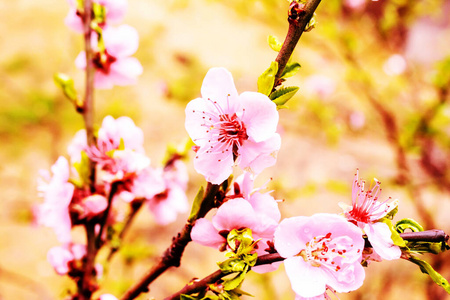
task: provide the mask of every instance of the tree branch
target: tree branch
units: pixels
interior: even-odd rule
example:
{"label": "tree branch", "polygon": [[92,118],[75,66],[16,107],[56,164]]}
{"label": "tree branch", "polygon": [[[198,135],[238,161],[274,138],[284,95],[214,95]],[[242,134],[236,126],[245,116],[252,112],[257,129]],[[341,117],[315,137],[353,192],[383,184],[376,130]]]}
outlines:
{"label": "tree branch", "polygon": [[296,46],[306,27],[310,21],[321,0],[310,0],[305,4],[296,2],[296,0],[294,0],[291,4],[288,17],[289,25],[288,32],[284,42],[275,60],[278,64],[278,70],[275,78],[273,90],[281,83],[280,79],[284,69],[290,58]]}
{"label": "tree branch", "polygon": [[[163,300],[171,300],[180,299],[181,295],[186,294],[184,295],[193,294],[205,290],[209,285],[214,283],[232,273],[224,273],[220,270],[215,271],[215,272],[200,280],[193,280],[189,283],[183,288],[179,291]],[[410,241],[435,242],[448,242],[449,236],[442,230],[426,230],[428,231],[417,232],[413,232],[401,233],[400,236],[404,239]],[[282,261],[286,258],[279,256],[281,255],[277,253],[270,254],[264,255],[258,257],[255,266],[270,264],[276,262]],[[370,243],[366,246],[370,247]]]}
{"label": "tree branch", "polygon": [[214,200],[220,186],[208,183],[202,202],[201,206],[196,216],[195,215],[192,222],[187,222],[181,231],[176,236],[172,238],[172,244],[168,247],[160,258],[156,265],[155,265],[144,275],[140,281],[133,286],[122,296],[121,300],[129,300],[134,299],[143,292],[148,292],[149,290],[148,286],[157,278],[168,269],[171,267],[179,267],[180,265],[182,255],[186,246],[191,240],[190,234],[194,225],[196,220],[205,216],[214,206]]}

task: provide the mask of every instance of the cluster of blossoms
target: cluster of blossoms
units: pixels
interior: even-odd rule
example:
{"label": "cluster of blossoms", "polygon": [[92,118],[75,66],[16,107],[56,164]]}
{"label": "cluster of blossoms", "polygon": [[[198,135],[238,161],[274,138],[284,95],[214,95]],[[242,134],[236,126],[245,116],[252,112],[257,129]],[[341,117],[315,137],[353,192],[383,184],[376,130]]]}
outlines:
{"label": "cluster of blossoms", "polygon": [[[139,37],[137,32],[133,27],[124,24],[114,28],[111,24],[116,24],[122,21],[126,11],[127,5],[127,0],[93,0],[93,21],[96,26],[91,26],[91,44],[94,54],[92,59],[92,63],[95,69],[95,87],[101,89],[109,89],[116,85],[123,86],[136,83],[138,76],[142,74],[143,70],[142,66],[138,60],[132,56],[137,50],[139,42]],[[68,0],[70,7],[69,12],[65,19],[66,25],[76,32],[83,33],[83,20],[85,13],[81,5],[82,1]],[[86,55],[83,50],[78,56],[75,61],[76,66],[80,69],[86,69]]]}
{"label": "cluster of blossoms", "polygon": [[[275,132],[278,121],[278,115],[275,104],[266,96],[260,93],[248,92],[237,94],[231,75],[226,69],[214,68],[207,73],[202,86],[202,97],[191,101],[186,107],[186,128],[195,144],[196,156],[194,162],[195,169],[211,183],[220,184],[231,175],[233,166],[237,165],[244,169],[244,174],[235,180],[232,192],[228,191],[211,220],[203,218],[196,221],[191,234],[192,240],[203,245],[213,247],[223,251],[236,252],[236,244],[230,235],[236,236],[236,232],[250,232],[253,239],[250,251],[259,255],[277,252],[284,260],[286,271],[297,299],[328,299],[327,290],[334,292],[348,292],[358,289],[363,283],[365,276],[363,265],[371,261],[391,260],[400,258],[401,250],[392,240],[390,228],[384,221],[397,206],[397,201],[378,201],[380,190],[380,182],[376,180],[373,188],[365,189],[365,183],[359,179],[357,172],[353,185],[351,206],[345,206],[343,214],[317,214],[310,217],[299,216],[285,219],[280,222],[281,217],[277,202],[269,193],[262,193],[260,189],[253,189],[253,180],[264,168],[273,165],[276,160],[276,154],[280,147],[280,136]],[[257,272],[267,272],[277,268],[277,263],[252,267]],[[366,246],[366,238],[371,246]]]}
{"label": "cluster of blossoms", "polygon": [[[123,220],[123,215],[118,208],[126,204],[131,211],[146,203],[159,224],[164,225],[174,221],[178,213],[187,212],[188,206],[185,191],[187,187],[187,170],[179,155],[173,155],[162,168],[154,168],[150,166],[150,160],[145,154],[143,146],[143,133],[129,117],[114,118],[107,115],[98,131],[95,145],[89,147],[86,143],[86,132],[80,129],[68,147],[70,162],[61,156],[51,168],[52,173],[43,170],[38,188],[45,202],[35,210],[38,223],[52,228],[63,246],[52,248],[48,254],[48,259],[58,274],[77,274],[77,269],[81,267],[81,262],[86,253],[86,245],[75,244],[72,240],[71,231],[73,227],[91,222],[97,225],[97,233],[103,221],[107,227]],[[95,163],[96,180],[93,184],[86,171],[90,168],[90,161]],[[109,209],[107,219],[105,215],[108,205]],[[101,236],[104,242],[107,236]]]}

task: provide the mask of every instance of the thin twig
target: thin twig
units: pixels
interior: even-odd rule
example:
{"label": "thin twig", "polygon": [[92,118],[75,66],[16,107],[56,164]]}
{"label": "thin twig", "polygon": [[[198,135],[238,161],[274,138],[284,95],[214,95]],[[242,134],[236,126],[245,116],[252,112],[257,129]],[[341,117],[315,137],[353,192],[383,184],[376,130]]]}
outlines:
{"label": "thin twig", "polygon": [[98,233],[96,241],[96,246],[98,250],[102,245],[102,237],[104,229],[108,220],[109,213],[112,205],[113,199],[116,193],[118,188],[119,182],[112,182],[108,198],[108,202],[107,207],[104,212],[103,217],[100,223],[101,225],[100,229]]}
{"label": "thin twig", "polygon": [[290,58],[296,46],[306,27],[310,21],[321,0],[310,0],[305,5],[301,4],[294,1],[291,5],[288,18],[289,24],[288,32],[284,42],[275,60],[278,64],[278,70],[275,78],[273,90],[280,84],[281,84],[280,79],[284,69]]}

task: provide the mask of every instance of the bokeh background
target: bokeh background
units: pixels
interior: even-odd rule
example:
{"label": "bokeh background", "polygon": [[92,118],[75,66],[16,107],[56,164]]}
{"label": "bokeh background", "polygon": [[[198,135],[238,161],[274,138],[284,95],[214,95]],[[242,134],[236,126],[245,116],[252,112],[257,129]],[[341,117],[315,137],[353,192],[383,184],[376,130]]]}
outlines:
{"label": "bokeh background", "polygon": [[[350,202],[351,183],[356,169],[360,169],[360,176],[368,180],[375,177],[382,182],[383,198],[391,197],[400,199],[400,210],[396,219],[412,217],[428,229],[439,228],[450,232],[450,108],[449,104],[450,62],[450,0],[407,1],[403,0],[323,0],[317,11],[317,27],[302,38],[293,58],[303,66],[298,74],[288,80],[287,85],[299,85],[300,91],[289,103],[290,109],[281,111],[279,131],[283,137],[277,165],[263,172],[257,181],[257,186],[273,178],[269,185],[277,199],[284,199],[280,206],[283,216],[309,215],[319,212],[340,213],[338,202]],[[52,77],[56,71],[72,75],[80,92],[83,87],[83,73],[74,67],[74,59],[82,47],[82,37],[68,30],[62,22],[69,8],[65,0],[17,0],[0,2],[0,192],[0,300],[62,299],[74,287],[68,279],[57,275],[45,259],[49,247],[59,245],[51,229],[34,226],[32,208],[41,201],[36,194],[36,180],[40,169],[48,169],[59,155],[66,155],[66,147],[75,132],[82,128],[82,119],[54,85]],[[147,153],[155,166],[159,165],[169,143],[182,143],[187,137],[184,127],[184,107],[188,101],[198,96],[203,77],[210,67],[223,66],[232,72],[239,92],[256,89],[256,80],[277,55],[267,44],[268,34],[283,40],[287,30],[286,14],[289,3],[283,0],[216,1],[212,0],[130,0],[126,23],[136,28],[140,35],[140,46],[136,56],[145,67],[137,85],[96,92],[96,121],[99,125],[105,115],[130,116],[144,130]],[[183,224],[187,216],[182,214],[176,223],[163,227],[156,224],[149,212],[143,209],[126,240],[126,245],[115,258],[102,279],[103,289],[118,296],[148,269]],[[449,299],[415,266],[402,260],[370,264],[363,288],[348,295],[338,295],[343,299]],[[198,245],[189,244],[180,269],[169,271],[153,284],[149,293],[138,299],[160,299],[178,290],[193,277],[203,277],[214,271],[223,254]],[[258,299],[294,299],[282,266],[278,271],[264,275],[250,274],[242,287]],[[450,280],[450,255],[445,253],[439,256],[428,255],[423,257]],[[190,200],[204,180],[189,164],[191,177],[188,192]]]}

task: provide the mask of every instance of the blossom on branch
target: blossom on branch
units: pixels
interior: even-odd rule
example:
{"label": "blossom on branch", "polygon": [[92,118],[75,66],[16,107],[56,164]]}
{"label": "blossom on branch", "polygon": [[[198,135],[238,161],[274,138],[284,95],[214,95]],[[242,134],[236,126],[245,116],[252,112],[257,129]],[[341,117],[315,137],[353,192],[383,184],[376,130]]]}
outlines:
{"label": "blossom on branch", "polygon": [[[94,83],[96,88],[101,89],[111,89],[114,85],[125,86],[137,83],[137,77],[142,74],[143,70],[142,66],[136,58],[131,57],[137,50],[139,42],[139,37],[136,29],[128,25],[122,25],[116,28],[109,26],[103,28],[101,38],[104,43],[99,43],[98,38],[98,34],[92,33],[92,46],[94,53],[93,64],[96,71]],[[86,67],[86,55],[83,50],[78,56],[75,61],[77,67],[84,70]]]}
{"label": "blossom on branch", "polygon": [[282,220],[275,233],[275,248],[281,256],[286,258],[284,262],[286,271],[291,283],[292,288],[299,298],[311,298],[321,296],[330,288],[338,292],[347,292],[358,289],[362,284],[365,276],[361,261],[364,243],[360,229],[342,217],[331,214],[316,214],[310,217],[299,216]]}
{"label": "blossom on branch", "polygon": [[49,250],[47,254],[47,259],[52,266],[59,275],[64,275],[69,273],[75,267],[75,261],[78,261],[81,265],[81,260],[86,254],[86,246],[81,244],[65,244],[67,245],[54,247]]}
{"label": "blossom on branch", "polygon": [[346,218],[350,221],[354,223],[363,230],[372,246],[375,253],[379,255],[382,259],[388,260],[399,259],[401,254],[400,248],[395,245],[391,237],[391,232],[387,224],[379,221],[388,215],[392,211],[398,207],[398,201],[387,202],[392,199],[390,198],[382,202],[378,201],[381,191],[380,182],[374,178],[375,185],[366,191],[365,188],[365,181],[358,179],[359,171],[356,172],[352,188],[352,206],[342,204]]}
{"label": "blossom on branch", "polygon": [[198,98],[189,102],[186,108],[186,116],[185,127],[192,140],[197,146],[196,156],[194,160],[194,166],[197,172],[205,176],[206,180],[214,184],[220,184],[230,176],[235,163],[245,170],[258,175],[265,168],[271,166],[276,163],[276,156],[281,144],[280,136],[276,132],[279,116],[275,105],[266,95],[255,92],[245,92],[239,95],[236,90],[231,73],[223,68],[211,68],[205,76],[201,90],[202,98]]}

